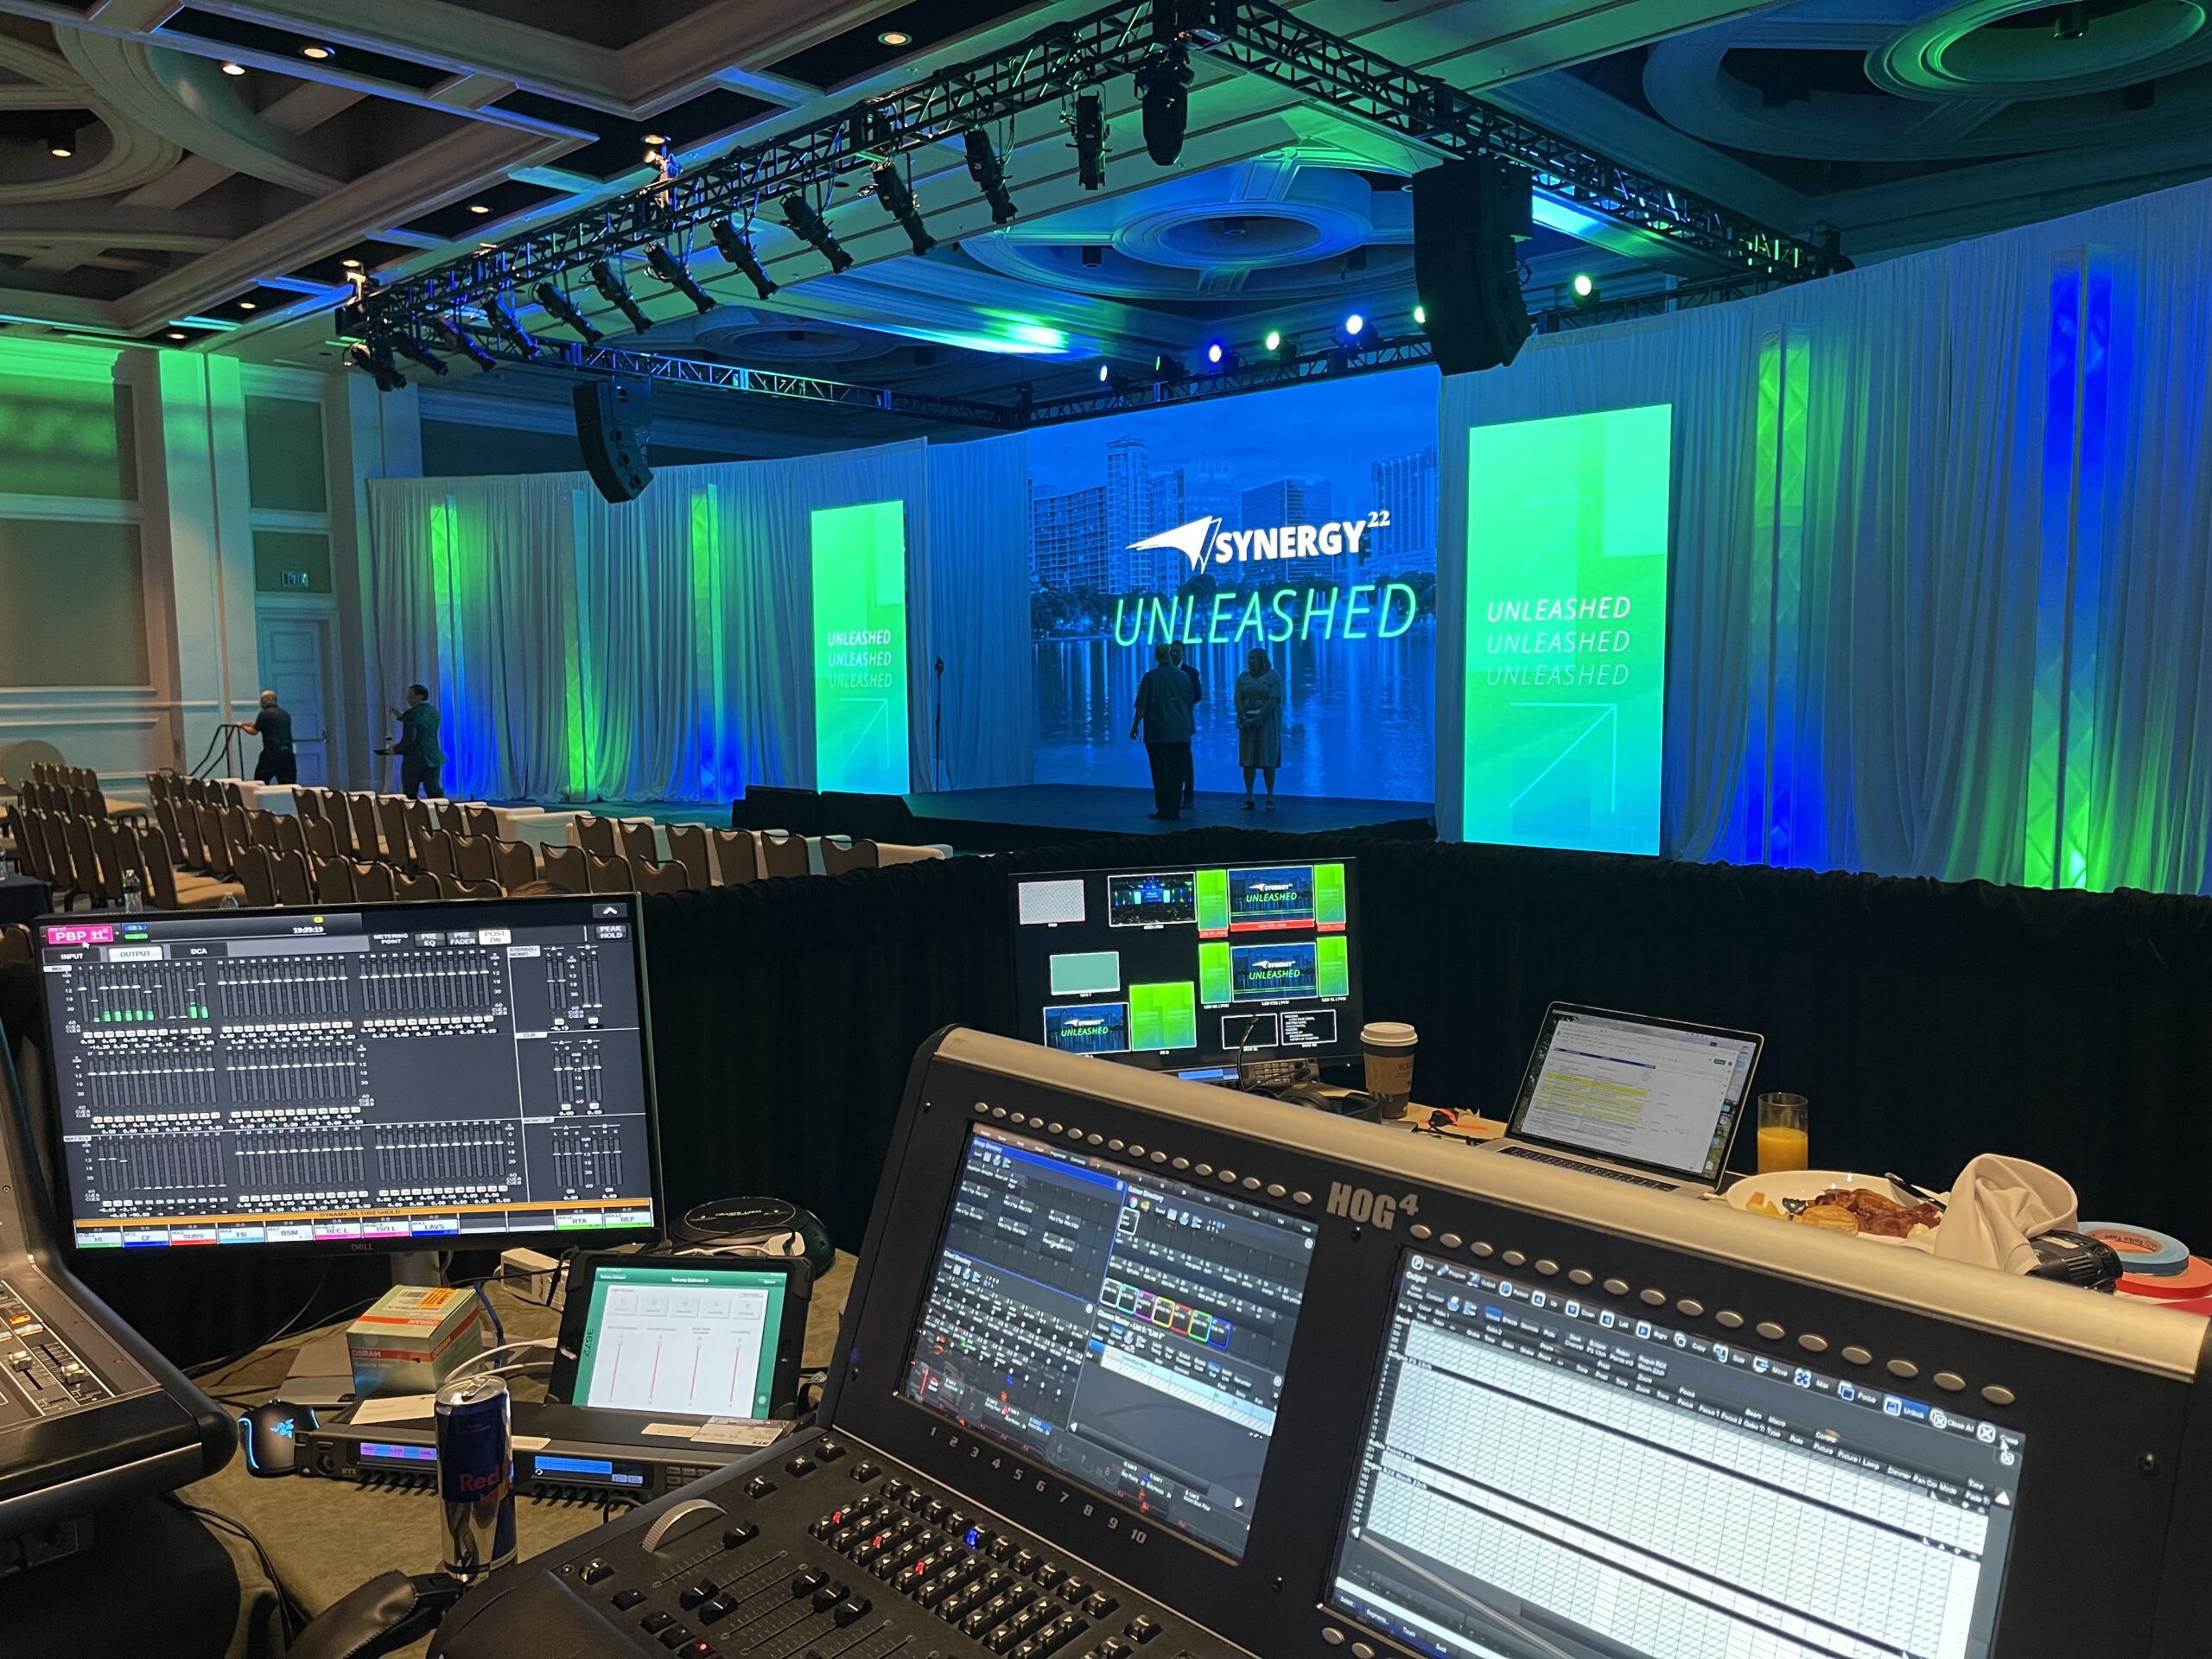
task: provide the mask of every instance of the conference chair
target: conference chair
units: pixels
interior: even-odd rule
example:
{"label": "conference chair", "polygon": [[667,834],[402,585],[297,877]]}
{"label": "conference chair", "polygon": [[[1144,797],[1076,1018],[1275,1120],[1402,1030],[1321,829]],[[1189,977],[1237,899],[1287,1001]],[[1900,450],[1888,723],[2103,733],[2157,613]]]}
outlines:
{"label": "conference chair", "polygon": [[776,830],[761,832],[760,839],[766,874],[768,877],[804,876],[812,873],[805,838]]}
{"label": "conference chair", "polygon": [[82,816],[70,816],[63,820],[64,835],[73,873],[73,884],[77,891],[85,894],[95,908],[105,906],[113,899],[104,886],[90,830],[90,821]]}
{"label": "conference chair", "polygon": [[408,803],[403,798],[380,795],[372,798],[374,817],[380,828],[381,842],[386,861],[396,865],[412,862],[405,809]]}
{"label": "conference chair", "polygon": [[0,963],[29,963],[34,959],[30,930],[25,924],[10,924],[0,927]]}
{"label": "conference chair", "polygon": [[317,857],[312,861],[312,870],[318,902],[327,904],[351,902],[357,898],[353,879],[354,866],[349,859],[333,857]]}
{"label": "conference chair", "polygon": [[481,880],[478,881],[459,881],[447,884],[448,897],[459,899],[478,899],[498,898],[505,896],[505,889],[496,881]]}
{"label": "conference chair", "polygon": [[496,879],[503,889],[510,890],[539,880],[535,851],[530,842],[486,837],[490,840],[493,853]]}
{"label": "conference chair", "polygon": [[498,873],[493,842],[487,838],[478,836],[463,836],[454,839],[453,845],[456,875],[463,881],[496,880]]}
{"label": "conference chair", "polygon": [[439,900],[448,896],[447,885],[439,875],[426,872],[419,874],[397,876],[394,882],[394,896],[398,901],[410,902]]}
{"label": "conference chair", "polygon": [[275,850],[280,853],[296,853],[304,859],[308,854],[304,822],[299,817],[272,814],[274,823]]}
{"label": "conference chair", "polygon": [[226,805],[218,810],[217,819],[227,873],[235,875],[238,858],[253,843],[251,823],[245,808]]}
{"label": "conference chair", "polygon": [[632,873],[636,890],[642,893],[681,893],[687,889],[688,878],[683,865],[672,860],[665,862],[632,860],[628,861]]}
{"label": "conference chair", "polygon": [[383,862],[354,863],[352,868],[355,901],[360,902],[390,902],[396,897],[395,873],[391,865]]}
{"label": "conference chair", "polygon": [[55,833],[50,815],[41,809],[18,809],[17,815],[23,868],[29,874],[47,883],[54,903],[60,908],[67,909],[74,897],[65,852],[56,852],[50,837]]}
{"label": "conference chair", "polygon": [[329,818],[319,816],[302,820],[302,830],[305,849],[311,859],[332,859],[340,856],[341,851],[333,823]]}
{"label": "conference chair", "polygon": [[465,805],[461,808],[462,833],[499,839],[502,837],[502,828],[497,811],[488,805]]}
{"label": "conference chair", "polygon": [[590,872],[586,861],[588,855],[580,847],[548,844],[541,849],[542,879],[574,893],[584,893],[590,891]]}
{"label": "conference chair", "polygon": [[410,861],[419,864],[422,859],[424,838],[434,831],[442,829],[450,830],[454,826],[435,819],[429,804],[418,799],[406,799],[402,804],[401,815],[408,836]]}
{"label": "conference chair", "polygon": [[315,902],[312,871],[305,851],[289,849],[272,855],[272,868],[278,902],[286,905],[309,905]]}
{"label": "conference chair", "polygon": [[572,820],[575,843],[588,854],[603,857],[616,857],[619,853],[614,823],[611,820],[590,814],[576,814]]}
{"label": "conference chair", "polygon": [[586,852],[585,859],[588,873],[587,891],[595,893],[626,893],[638,890],[636,879],[629,861],[620,856],[604,856]]}
{"label": "conference chair", "polygon": [[622,855],[634,864],[643,861],[658,862],[659,856],[658,842],[652,824],[621,821],[615,825]]}
{"label": "conference chair", "polygon": [[687,886],[694,889],[703,889],[711,885],[711,861],[707,831],[703,825],[670,824],[666,830],[671,858],[683,868]]}
{"label": "conference chair", "polygon": [[87,829],[93,849],[100,891],[111,904],[120,904],[124,893],[123,868],[119,858],[114,822],[104,817],[88,820]]}
{"label": "conference chair", "polygon": [[273,855],[282,850],[276,830],[277,815],[266,810],[252,808],[247,814],[248,831],[251,844],[264,848]]}
{"label": "conference chair", "polygon": [[245,891],[246,906],[256,908],[270,907],[277,903],[273,857],[266,848],[248,845],[237,855],[236,874]]}
{"label": "conference chair", "polygon": [[222,782],[217,785],[220,804],[228,808],[241,810],[245,810],[245,800],[241,785],[235,782]]}
{"label": "conference chair", "polygon": [[325,792],[313,786],[299,786],[294,791],[296,815],[304,823],[317,822],[326,817]]}
{"label": "conference chair", "polygon": [[203,808],[188,795],[175,803],[175,833],[169,844],[179,871],[205,874],[209,873],[209,830],[202,817]]}
{"label": "conference chair", "polygon": [[448,880],[459,878],[454,850],[455,836],[445,830],[435,830],[426,836],[421,850],[421,865],[426,872]]}
{"label": "conference chair", "polygon": [[757,841],[751,831],[714,829],[708,831],[714,856],[714,864],[721,885],[747,885],[760,879],[760,872]]}
{"label": "conference chair", "polygon": [[168,838],[170,846],[174,849],[182,849],[184,839],[180,830],[179,800],[173,795],[166,798],[156,800],[155,806],[156,825]]}
{"label": "conference chair", "polygon": [[217,907],[226,896],[244,901],[244,887],[239,884],[179,871],[173,860],[172,850],[163,833],[156,828],[141,835],[138,843],[139,863],[148,891],[148,902],[158,909],[194,909]]}
{"label": "conference chair", "polygon": [[346,797],[348,813],[353,825],[355,855],[358,859],[371,861],[380,860],[385,855],[378,826],[374,798],[367,795],[350,794]]}
{"label": "conference chair", "polygon": [[820,847],[824,873],[834,875],[857,869],[879,868],[880,862],[878,845],[871,839],[839,836],[825,836],[821,839]]}

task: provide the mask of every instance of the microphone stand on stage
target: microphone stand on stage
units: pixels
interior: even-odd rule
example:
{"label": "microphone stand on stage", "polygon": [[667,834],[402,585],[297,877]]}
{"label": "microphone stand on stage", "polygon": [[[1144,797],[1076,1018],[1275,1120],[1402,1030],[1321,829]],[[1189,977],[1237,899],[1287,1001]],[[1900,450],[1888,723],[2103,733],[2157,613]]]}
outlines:
{"label": "microphone stand on stage", "polygon": [[942,741],[943,677],[945,667],[944,658],[940,654],[934,659],[933,738],[933,788],[944,789],[950,786],[945,779]]}

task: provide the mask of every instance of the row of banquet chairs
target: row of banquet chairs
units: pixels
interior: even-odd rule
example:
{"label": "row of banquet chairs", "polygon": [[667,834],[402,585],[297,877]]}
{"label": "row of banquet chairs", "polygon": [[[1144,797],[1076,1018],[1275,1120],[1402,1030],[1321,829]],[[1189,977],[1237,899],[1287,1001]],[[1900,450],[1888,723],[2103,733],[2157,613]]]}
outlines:
{"label": "row of banquet chairs", "polygon": [[[692,869],[691,849],[702,857],[710,834],[717,848],[721,885],[734,885],[766,877],[804,876],[812,874],[807,838],[776,830],[753,833],[712,830],[696,825],[664,825],[672,858]],[[647,820],[613,818],[580,812],[574,818],[575,839],[587,852],[596,856],[626,856],[634,862],[652,861],[658,854],[654,824]],[[856,869],[877,868],[880,861],[879,844],[864,837],[823,836],[818,842],[824,874],[836,874]]]}

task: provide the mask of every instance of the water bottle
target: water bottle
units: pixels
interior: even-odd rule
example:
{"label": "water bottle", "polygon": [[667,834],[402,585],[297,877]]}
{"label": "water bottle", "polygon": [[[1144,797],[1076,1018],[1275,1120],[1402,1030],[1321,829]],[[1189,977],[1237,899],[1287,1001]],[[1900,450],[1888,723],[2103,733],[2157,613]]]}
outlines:
{"label": "water bottle", "polygon": [[122,879],[123,907],[125,912],[141,912],[145,909],[140,871],[134,868],[124,869]]}
{"label": "water bottle", "polygon": [[218,907],[226,910],[235,910],[241,907],[238,895],[234,893],[226,893],[219,899]]}

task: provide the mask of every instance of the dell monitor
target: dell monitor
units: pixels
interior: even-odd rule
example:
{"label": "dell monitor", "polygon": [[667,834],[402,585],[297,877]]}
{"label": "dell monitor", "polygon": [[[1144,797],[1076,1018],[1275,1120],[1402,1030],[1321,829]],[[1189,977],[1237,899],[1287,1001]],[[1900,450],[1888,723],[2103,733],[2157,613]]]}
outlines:
{"label": "dell monitor", "polygon": [[661,1217],[654,1094],[637,898],[600,896],[48,917],[38,923],[66,1234],[78,1250],[211,1246],[257,1250],[417,1251],[493,1248],[528,1239],[589,1247],[654,1236]]}
{"label": "dell monitor", "polygon": [[1344,1058],[1357,1053],[1362,1019],[1356,865],[1350,858],[1243,863],[1169,862],[1116,869],[1017,876],[1012,880],[1018,1036],[1049,1047],[1187,1074],[1265,1061]]}

